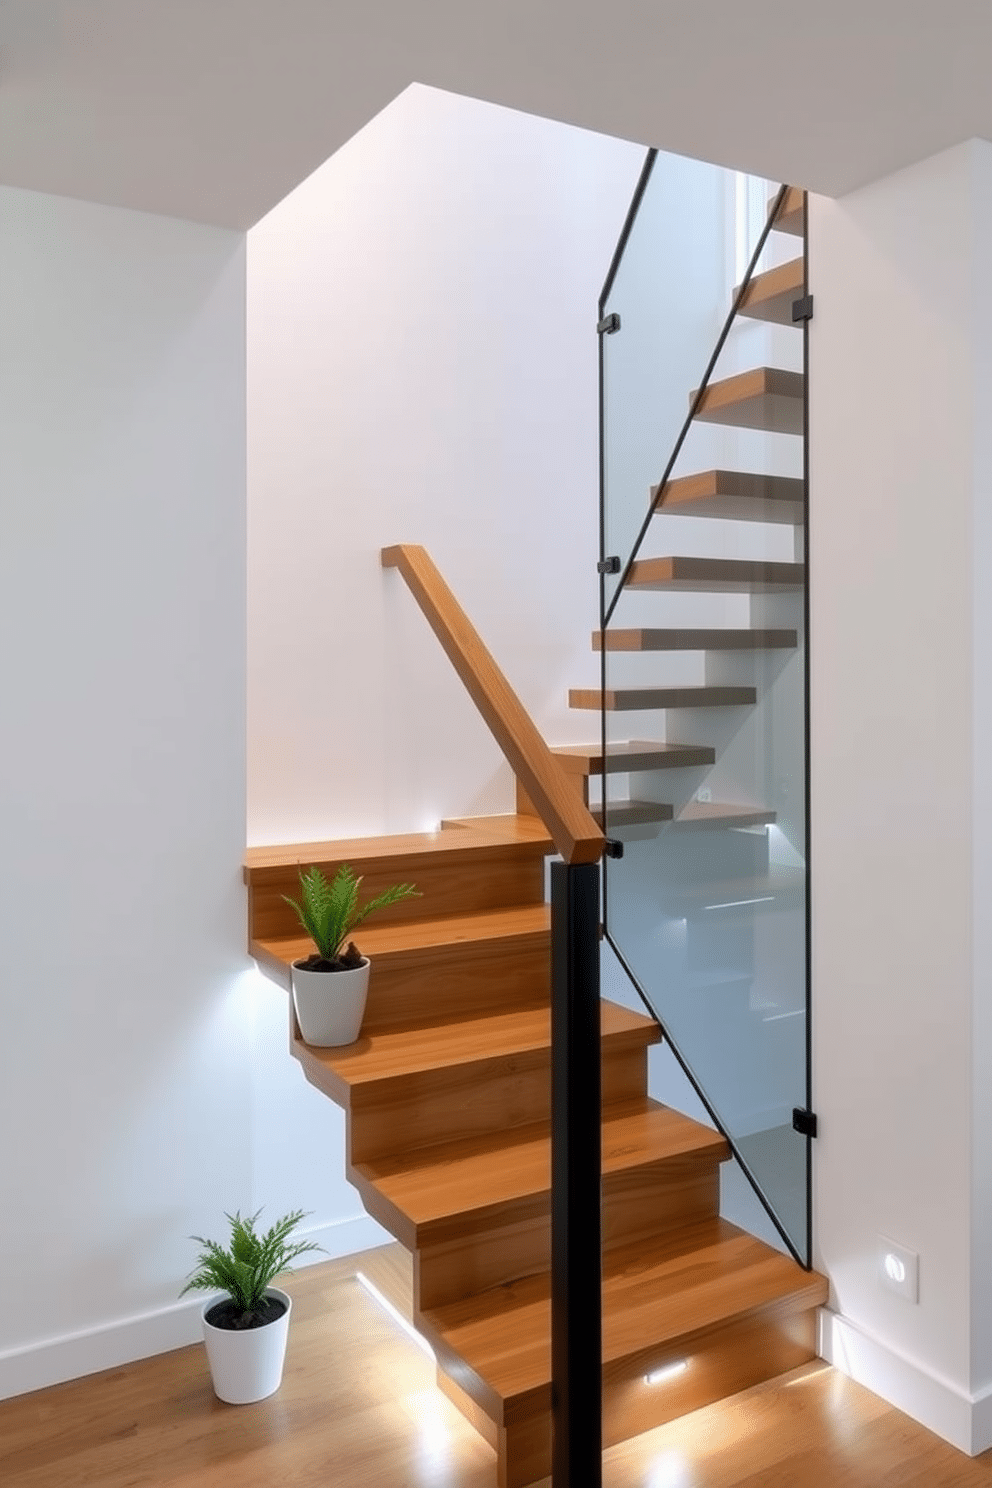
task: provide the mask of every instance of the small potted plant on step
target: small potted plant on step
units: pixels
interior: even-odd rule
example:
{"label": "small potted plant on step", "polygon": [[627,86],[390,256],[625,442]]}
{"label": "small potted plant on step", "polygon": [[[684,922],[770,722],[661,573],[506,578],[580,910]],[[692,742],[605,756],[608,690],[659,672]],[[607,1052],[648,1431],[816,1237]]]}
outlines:
{"label": "small potted plant on step", "polygon": [[226,1215],[232,1229],[229,1249],[212,1240],[192,1236],[202,1247],[198,1266],[179,1295],[191,1290],[226,1291],[227,1298],[204,1302],[202,1314],[204,1336],[215,1394],[226,1403],[245,1404],[264,1399],[280,1388],[292,1302],[286,1292],[271,1286],[273,1279],[288,1270],[290,1261],[305,1252],[323,1249],[314,1242],[289,1242],[288,1237],[304,1216],[302,1210],[287,1214],[262,1236],[255,1231],[259,1212],[247,1218]]}
{"label": "small potted plant on step", "polygon": [[396,884],[359,908],[358,893],[361,880],[347,864],[342,864],[329,884],[317,866],[300,872],[301,902],[282,896],[296,912],[303,927],[316,945],[316,954],[292,962],[293,999],[302,1037],[306,1043],[318,1046],[338,1046],[354,1042],[359,1035],[367,997],[370,964],[348,937],[371,913],[410,896],[420,897],[413,884]]}

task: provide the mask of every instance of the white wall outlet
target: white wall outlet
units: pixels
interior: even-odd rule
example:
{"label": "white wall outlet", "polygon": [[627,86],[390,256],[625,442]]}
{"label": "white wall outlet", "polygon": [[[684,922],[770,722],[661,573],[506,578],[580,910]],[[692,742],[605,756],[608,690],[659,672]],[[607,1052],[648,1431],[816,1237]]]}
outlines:
{"label": "white wall outlet", "polygon": [[878,1273],[881,1284],[914,1304],[919,1302],[919,1258],[917,1254],[880,1235],[878,1239]]}
{"label": "white wall outlet", "polygon": [[696,793],[696,800],[701,803],[710,803],[712,800],[712,790],[708,787],[700,787]]}

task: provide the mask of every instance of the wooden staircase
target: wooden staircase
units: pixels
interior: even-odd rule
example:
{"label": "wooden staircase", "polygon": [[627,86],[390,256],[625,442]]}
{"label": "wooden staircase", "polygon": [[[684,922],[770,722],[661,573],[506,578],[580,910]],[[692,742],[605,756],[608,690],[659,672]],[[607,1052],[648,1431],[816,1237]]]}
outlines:
{"label": "wooden staircase", "polygon": [[[383,562],[401,572],[510,762],[518,781],[516,815],[444,822],[439,832],[254,849],[246,856],[250,949],[262,970],[289,992],[291,962],[311,951],[282,895],[297,893],[299,869],[316,863],[329,876],[344,861],[362,876],[369,896],[398,881],[414,881],[423,896],[394,904],[356,937],[373,964],[367,1010],[359,1042],[344,1048],[310,1048],[301,1038],[290,1000],[290,1049],[308,1079],[347,1112],[347,1171],[367,1208],[413,1255],[413,1318],[436,1354],[439,1385],[497,1450],[499,1488],[520,1488],[548,1475],[551,1465],[550,1231],[550,930],[543,860],[556,849],[570,862],[595,862],[603,839],[588,809],[590,776],[707,768],[717,757],[711,745],[636,740],[609,746],[563,746],[551,754],[422,548],[384,549]],[[648,1097],[648,1049],[662,1038],[656,1021],[605,1000],[601,1005],[603,1180],[603,1439],[608,1446],[814,1358],[816,1308],[827,1300],[827,1281],[719,1217],[719,1165],[731,1155],[724,1137]],[[715,469],[671,480],[651,493],[653,511],[745,521],[800,523],[804,484],[796,479]],[[642,590],[778,594],[802,589],[803,564],[676,556],[637,559],[625,582]],[[803,429],[804,393],[801,375],[763,367],[708,384],[694,415],[700,420],[794,434]],[[640,627],[606,631],[607,652],[756,651],[795,649],[798,633],[791,628],[655,629]],[[685,804],[609,800],[609,827],[711,832],[771,823],[776,813],[763,806],[695,800]],[[570,704],[582,709],[741,708],[756,702],[755,687],[714,685],[573,690]],[[752,279],[739,313],[788,324],[804,279],[795,261]],[[781,896],[796,891],[797,871],[769,865],[749,887]],[[775,223],[780,231],[803,233],[803,193],[787,192]],[[685,914],[725,886],[684,886]],[[726,884],[728,898],[739,897],[740,878]]]}
{"label": "wooden staircase", "polygon": [[[291,961],[308,950],[281,895],[296,893],[299,866],[351,864],[371,892],[399,879],[416,882],[424,897],[395,904],[358,936],[374,964],[361,1040],[346,1048],[320,1049],[303,1044],[290,1006],[290,1047],[308,1080],[347,1111],[347,1171],[368,1211],[413,1253],[415,1323],[436,1351],[439,1384],[496,1448],[500,1488],[532,1483],[550,1472],[550,1108],[549,921],[544,896],[544,858],[554,847],[535,816],[520,815],[449,822],[437,833],[250,850],[244,869],[249,892],[250,949],[263,971],[289,991]],[[815,1308],[826,1299],[826,1282],[718,1218],[718,1165],[730,1154],[722,1136],[657,1103],[647,1096],[647,1049],[661,1038],[655,1021],[604,1000],[602,1011],[604,1259],[604,1439],[610,1444],[813,1358]],[[686,1369],[654,1387],[644,1382],[648,1372],[685,1360]]]}

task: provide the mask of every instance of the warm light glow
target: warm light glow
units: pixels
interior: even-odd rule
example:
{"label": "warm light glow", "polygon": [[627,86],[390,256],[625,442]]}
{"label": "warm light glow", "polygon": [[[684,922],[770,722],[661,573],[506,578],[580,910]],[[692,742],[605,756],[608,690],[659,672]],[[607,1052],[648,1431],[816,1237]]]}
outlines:
{"label": "warm light glow", "polygon": [[659,1384],[680,1374],[688,1368],[688,1361],[683,1359],[670,1363],[648,1373],[645,1377],[645,1383],[649,1385]]}
{"label": "warm light glow", "polygon": [[414,1329],[412,1325],[363,1273],[355,1272],[355,1278],[374,1299],[432,1360],[436,1357],[430,1344]]}

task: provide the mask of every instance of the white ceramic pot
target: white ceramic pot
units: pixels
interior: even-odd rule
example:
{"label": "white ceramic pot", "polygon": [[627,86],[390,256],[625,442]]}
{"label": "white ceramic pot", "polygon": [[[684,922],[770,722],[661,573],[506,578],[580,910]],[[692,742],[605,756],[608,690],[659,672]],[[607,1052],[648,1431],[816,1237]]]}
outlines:
{"label": "white ceramic pot", "polygon": [[207,1321],[206,1314],[219,1300],[216,1296],[204,1304],[202,1317],[205,1342],[215,1392],[222,1401],[233,1404],[246,1404],[266,1398],[277,1390],[281,1382],[287,1344],[291,1304],[291,1298],[278,1288],[268,1288],[266,1296],[283,1301],[286,1311],[277,1319],[259,1328],[243,1330],[229,1330],[215,1327]]}
{"label": "white ceramic pot", "polygon": [[294,1004],[302,1036],[307,1044],[324,1047],[350,1044],[358,1039],[367,999],[370,963],[367,957],[359,967],[342,971],[309,971],[294,963],[292,969],[292,980]]}

